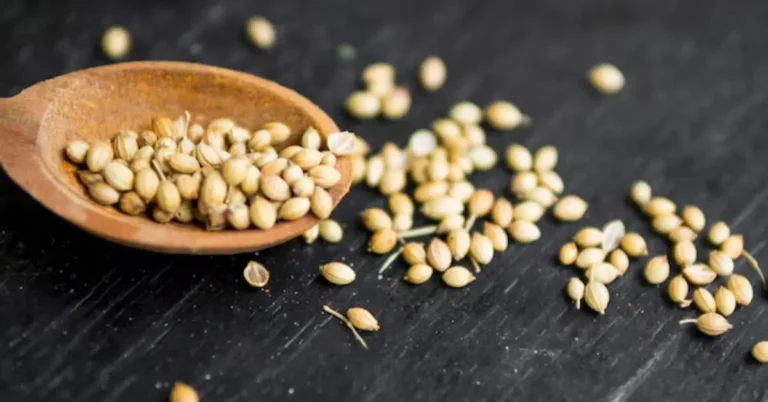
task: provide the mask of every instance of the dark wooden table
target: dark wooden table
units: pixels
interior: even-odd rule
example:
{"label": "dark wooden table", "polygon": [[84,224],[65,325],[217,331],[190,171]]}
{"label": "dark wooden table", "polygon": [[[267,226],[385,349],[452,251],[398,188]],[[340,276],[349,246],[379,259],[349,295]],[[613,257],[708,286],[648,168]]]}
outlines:
{"label": "dark wooden table", "polygon": [[[156,255],[109,244],[83,233],[40,207],[2,175],[0,189],[0,401],[163,401],[176,379],[195,385],[206,401],[307,400],[393,401],[560,400],[583,401],[752,401],[768,399],[768,370],[753,362],[748,353],[755,341],[768,338],[764,293],[730,318],[736,328],[717,339],[706,338],[676,324],[695,312],[676,308],[664,299],[665,289],[641,284],[642,260],[635,262],[626,276],[610,287],[612,300],[605,317],[574,309],[563,295],[564,284],[574,273],[553,263],[557,248],[580,227],[619,218],[648,237],[652,253],[666,253],[666,242],[651,234],[642,216],[625,199],[630,182],[644,177],[659,194],[702,207],[710,221],[723,219],[746,236],[747,248],[766,263],[768,144],[768,3],[764,1],[461,1],[457,0],[329,1],[117,1],[5,0],[0,11],[0,95],[9,96],[39,80],[105,62],[98,49],[100,34],[111,24],[124,24],[134,37],[131,59],[187,60],[224,66],[271,78],[308,96],[333,115],[341,126],[359,133],[377,147],[391,139],[403,145],[409,133],[444,113],[452,103],[468,99],[483,104],[498,98],[511,99],[536,120],[533,128],[488,136],[497,151],[513,140],[534,147],[552,143],[561,149],[560,171],[568,189],[590,201],[589,215],[579,224],[542,223],[543,239],[531,246],[514,246],[500,256],[465,290],[448,290],[437,279],[417,288],[402,283],[402,262],[380,281],[374,271],[383,259],[365,252],[366,236],[356,217],[361,208],[385,203],[369,189],[356,188],[334,215],[346,226],[343,244],[306,246],[299,239],[254,256],[198,257]],[[416,89],[409,117],[399,122],[353,122],[340,108],[366,63],[388,60],[399,68],[399,81],[415,89],[414,68],[427,54],[441,54],[450,69],[447,87],[432,96]],[[372,349],[364,351],[340,323],[320,312],[325,303],[340,309],[361,304],[377,314],[383,329],[365,337]],[[622,68],[629,80],[624,91],[613,97],[599,97],[584,85],[583,75],[590,66],[607,60]],[[254,13],[268,16],[278,26],[278,45],[269,54],[255,50],[243,39],[243,21]],[[346,288],[329,287],[317,277],[317,265],[334,260],[349,260],[358,272],[358,281]],[[249,288],[241,278],[242,267],[255,257],[274,273],[267,292]],[[501,165],[491,172],[472,176],[475,183],[504,193],[510,175]],[[340,61],[335,49],[348,42],[359,50],[355,61]],[[736,267],[757,282],[742,260]]]}

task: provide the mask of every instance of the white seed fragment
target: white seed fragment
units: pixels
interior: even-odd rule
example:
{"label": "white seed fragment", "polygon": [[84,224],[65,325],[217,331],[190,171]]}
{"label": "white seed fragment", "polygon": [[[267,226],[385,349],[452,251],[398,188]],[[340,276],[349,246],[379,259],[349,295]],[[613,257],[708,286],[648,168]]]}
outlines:
{"label": "white seed fragment", "polygon": [[619,92],[625,86],[625,78],[622,72],[614,65],[606,63],[601,63],[591,68],[588,72],[588,79],[595,89],[604,94],[609,95]]}

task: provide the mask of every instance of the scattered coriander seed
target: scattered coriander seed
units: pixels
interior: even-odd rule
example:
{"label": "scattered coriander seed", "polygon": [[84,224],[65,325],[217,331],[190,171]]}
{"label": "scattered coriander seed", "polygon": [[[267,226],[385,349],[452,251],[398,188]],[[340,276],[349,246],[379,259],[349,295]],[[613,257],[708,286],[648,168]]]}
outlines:
{"label": "scattered coriander seed", "polygon": [[611,220],[602,228],[602,236],[601,247],[604,251],[608,252],[618,248],[620,245],[621,239],[626,232],[625,226],[621,220]]}
{"label": "scattered coriander seed", "polygon": [[413,227],[413,215],[409,214],[395,214],[393,218],[393,228],[397,233],[403,232],[409,230]]}
{"label": "scattered coriander seed", "polygon": [[268,270],[261,264],[255,261],[249,261],[244,270],[243,274],[245,279],[250,286],[260,288],[266,286],[270,278],[270,274]]}
{"label": "scattered coriander seed", "polygon": [[524,201],[515,205],[514,209],[515,213],[514,217],[515,221],[539,222],[545,211],[545,208],[539,204],[535,202],[531,201]]}
{"label": "scattered coriander seed", "polygon": [[717,274],[706,265],[704,264],[694,264],[686,267],[682,269],[682,272],[690,284],[698,286],[705,286],[713,282],[717,278]]}
{"label": "scattered coriander seed", "polygon": [[81,164],[85,161],[87,153],[88,155],[89,146],[87,142],[77,140],[69,143],[66,148],[66,155],[70,161],[76,164]]}
{"label": "scattered coriander seed", "polygon": [[364,340],[359,334],[352,323],[345,316],[324,304],[323,309],[326,313],[330,314],[339,319],[350,329],[358,342],[366,349],[369,348]]}
{"label": "scattered coriander seed", "polygon": [[577,257],[575,264],[577,267],[585,270],[594,264],[604,261],[605,257],[605,252],[599,248],[594,247],[590,248],[586,248],[581,251]]}
{"label": "scattered coriander seed", "polygon": [[449,232],[446,238],[446,242],[451,252],[451,254],[454,260],[458,261],[464,258],[470,250],[471,239],[468,231],[462,228],[463,229],[456,229]]}
{"label": "scattered coriander seed", "polygon": [[584,299],[586,303],[591,309],[600,314],[604,315],[610,300],[610,294],[607,288],[604,284],[594,280],[589,280],[585,287],[584,294]]}
{"label": "scattered coriander seed", "polygon": [[274,46],[276,36],[274,27],[270,21],[263,17],[259,16],[255,16],[248,19],[245,26],[246,34],[250,42],[259,49],[268,50]]}
{"label": "scattered coriander seed", "polygon": [[485,118],[487,123],[496,130],[505,131],[512,130],[518,127],[531,125],[532,119],[528,116],[524,115],[517,106],[507,101],[495,101],[486,107],[485,112]]}
{"label": "scattered coriander seed", "polygon": [[734,274],[729,276],[727,284],[728,289],[733,293],[736,303],[743,306],[749,305],[754,297],[754,292],[751,284],[747,278],[738,274]]}
{"label": "scattered coriander seed", "polygon": [[431,200],[447,194],[450,188],[448,183],[443,181],[436,182],[427,182],[420,185],[414,190],[413,196],[416,201],[421,203],[425,203]]}
{"label": "scattered coriander seed", "polygon": [[666,280],[669,276],[670,268],[667,256],[657,256],[650,259],[645,266],[644,277],[649,284],[656,285],[660,284]]}
{"label": "scattered coriander seed", "polygon": [[472,235],[470,246],[470,254],[473,260],[478,263],[484,265],[488,264],[493,259],[494,249],[492,241],[486,236],[475,231]]}
{"label": "scattered coriander seed", "polygon": [[178,209],[181,203],[181,197],[177,187],[173,183],[168,180],[161,180],[158,189],[156,197],[157,206],[164,211],[171,213],[175,213]]}
{"label": "scattered coriander seed", "polygon": [[698,237],[697,233],[690,228],[686,226],[679,226],[669,231],[668,235],[668,239],[674,243],[685,241],[694,241]]}
{"label": "scattered coriander seed", "polygon": [[362,222],[366,229],[372,232],[375,232],[386,229],[391,229],[393,225],[391,217],[383,209],[377,208],[368,208],[361,213]]}
{"label": "scattered coriander seed", "polygon": [[708,239],[710,243],[714,246],[721,246],[730,236],[730,229],[725,222],[719,221],[713,224],[710,228],[708,235]]}
{"label": "scattered coriander seed", "polygon": [[396,245],[398,240],[397,234],[394,230],[387,228],[389,229],[383,229],[375,232],[371,237],[368,244],[368,250],[377,254],[385,254],[393,250]]}
{"label": "scattered coriander seed", "polygon": [[541,236],[540,230],[535,223],[526,221],[514,221],[507,228],[509,234],[516,242],[525,244],[537,241]]}
{"label": "scattered coriander seed", "polygon": [[101,39],[101,48],[105,56],[112,60],[120,60],[127,56],[131,47],[131,38],[129,32],[121,26],[112,26],[105,31]]}
{"label": "scattered coriander seed", "polygon": [[604,239],[603,233],[600,229],[593,227],[585,227],[581,229],[574,235],[573,240],[579,247],[584,248],[594,247],[601,246]]}
{"label": "scattered coriander seed", "polygon": [[483,117],[483,112],[481,108],[472,102],[465,101],[456,104],[449,109],[448,116],[452,119],[463,124],[479,124]]}
{"label": "scattered coriander seed", "polygon": [[455,214],[447,216],[440,221],[439,225],[435,228],[434,232],[438,233],[443,234],[447,233],[455,229],[464,227],[465,220],[463,216],[459,214]]}
{"label": "scattered coriander seed", "polygon": [[760,363],[764,363],[768,362],[768,341],[760,341],[754,345],[751,351],[752,356]]}
{"label": "scattered coriander seed", "polygon": [[319,231],[320,235],[326,242],[333,243],[337,243],[341,241],[343,237],[343,230],[340,224],[336,221],[332,219],[327,219],[320,222],[319,227]]}
{"label": "scattered coriander seed", "polygon": [[447,71],[445,64],[439,57],[433,56],[429,56],[423,60],[419,68],[419,79],[420,83],[424,89],[430,92],[434,92],[442,87],[446,81]]}
{"label": "scattered coriander seed", "polygon": [[652,190],[650,186],[647,182],[643,181],[637,181],[632,184],[630,191],[630,197],[633,202],[637,205],[643,207],[651,200],[652,194]]}
{"label": "scattered coriander seed", "polygon": [[412,265],[408,270],[404,276],[404,280],[412,284],[418,285],[424,283],[431,278],[434,271],[429,265],[422,263],[418,263]]}
{"label": "scattered coriander seed", "polygon": [[384,176],[381,181],[379,186],[379,190],[382,195],[390,195],[403,190],[407,184],[407,175],[405,169],[390,169]]}
{"label": "scattered coriander seed", "polygon": [[736,259],[740,257],[744,250],[744,245],[743,236],[739,234],[735,235],[730,235],[720,246],[721,251],[723,251],[726,255],[732,259]]}
{"label": "scattered coriander seed", "polygon": [[585,286],[583,282],[579,279],[573,276],[569,281],[566,288],[567,295],[574,301],[577,309],[580,309],[581,301],[584,297],[585,290]]}
{"label": "scattered coriander seed", "polygon": [[593,264],[586,270],[585,275],[590,281],[596,281],[607,285],[613,282],[621,275],[619,271],[612,265],[608,263],[602,262],[597,263]]}
{"label": "scattered coriander seed", "polygon": [[430,242],[426,251],[426,257],[427,261],[436,271],[443,272],[450,267],[452,259],[452,255],[449,245],[439,238],[435,237]]}
{"label": "scattered coriander seed", "polygon": [[460,201],[464,203],[468,202],[470,198],[475,191],[475,187],[471,183],[467,181],[458,181],[450,184],[448,188],[447,195]]}
{"label": "scattered coriander seed", "polygon": [[513,195],[524,194],[536,188],[538,180],[536,174],[532,172],[519,172],[514,176],[510,182],[509,190]]}
{"label": "scattered coriander seed", "polygon": [[303,233],[302,235],[304,239],[306,244],[310,244],[314,243],[319,236],[319,225],[315,225]]}
{"label": "scattered coriander seed", "polygon": [[514,210],[511,202],[504,197],[500,197],[496,199],[496,200],[492,208],[491,213],[491,217],[493,221],[500,226],[505,227],[509,226],[514,216]]}
{"label": "scattered coriander seed", "polygon": [[484,217],[490,212],[494,204],[494,195],[489,189],[477,189],[472,195],[468,201],[468,211],[470,215],[478,217]]}
{"label": "scattered coriander seed", "polygon": [[368,310],[358,307],[354,307],[347,310],[347,317],[354,327],[360,330],[369,331],[377,331],[381,329],[376,319]]}
{"label": "scattered coriander seed", "polygon": [[717,275],[722,276],[728,276],[732,274],[734,269],[734,263],[732,259],[727,255],[724,252],[715,250],[710,252],[709,257],[709,266]]}
{"label": "scattered coriander seed", "polygon": [[721,335],[733,327],[727,320],[725,317],[717,313],[705,313],[694,319],[684,319],[679,322],[680,325],[691,323],[695,323],[699,331],[704,334],[711,336],[717,336]]}
{"label": "scattered coriander seed", "polygon": [[736,300],[734,294],[727,288],[723,286],[720,286],[715,293],[715,298],[717,310],[720,314],[726,317],[731,315],[734,311],[736,307]]}
{"label": "scattered coriander seed", "polygon": [[671,215],[675,214],[677,208],[673,201],[667,198],[663,197],[654,197],[646,204],[645,208],[645,212],[652,217],[667,215]]}
{"label": "scattered coriander seed", "polygon": [[559,259],[560,263],[567,266],[569,265],[573,265],[575,262],[579,253],[576,243],[572,242],[568,242],[561,247],[559,253]]}
{"label": "scattered coriander seed", "polygon": [[365,179],[366,171],[366,162],[364,158],[360,157],[355,157],[351,159],[353,163],[352,166],[352,176],[351,178],[352,184],[357,184],[361,182]]}
{"label": "scattered coriander seed", "polygon": [[475,170],[480,171],[487,171],[493,168],[496,164],[498,160],[498,156],[495,150],[489,146],[485,145],[479,145],[470,149],[467,155],[473,165]]}
{"label": "scattered coriander seed", "polygon": [[629,258],[626,253],[622,250],[617,248],[610,253],[609,258],[609,262],[618,270],[620,275],[622,275],[626,272],[629,267]]}
{"label": "scattered coriander seed", "polygon": [[379,62],[378,63],[374,63],[367,66],[363,69],[361,76],[363,82],[367,87],[378,83],[385,83],[389,84],[389,89],[391,89],[395,80],[395,69],[393,65],[389,63]]}
{"label": "scattered coriander seed", "polygon": [[699,207],[691,205],[685,205],[682,211],[682,217],[685,224],[695,232],[699,232],[703,230],[706,222],[705,216],[703,212]]}
{"label": "scattered coriander seed", "polygon": [[601,63],[591,68],[588,72],[588,79],[591,85],[600,92],[607,95],[615,94],[623,88],[625,84],[625,78],[622,72],[614,65],[606,63]]}
{"label": "scattered coriander seed", "polygon": [[413,215],[415,210],[413,202],[407,194],[402,192],[398,192],[393,194],[389,197],[388,204],[390,211],[394,214],[398,214]]}
{"label": "scattered coriander seed", "polygon": [[557,198],[552,191],[547,188],[542,186],[539,186],[531,190],[523,193],[521,195],[523,199],[535,202],[541,205],[545,208],[549,208],[557,202]]}
{"label": "scattered coriander seed", "polygon": [[363,91],[357,91],[350,94],[345,103],[347,112],[352,116],[358,119],[370,119],[378,115],[381,109],[381,103],[378,97],[372,93]]}
{"label": "scattered coriander seed", "polygon": [[551,191],[555,194],[561,194],[564,190],[564,184],[562,179],[559,174],[553,171],[541,171],[536,173],[537,175],[539,185],[543,186]]}
{"label": "scattered coriander seed", "polygon": [[682,275],[677,275],[670,281],[667,289],[669,298],[673,302],[677,304],[681,307],[687,307],[691,304],[691,300],[686,299],[689,287],[687,282]]}
{"label": "scattered coriander seed", "polygon": [[716,312],[717,307],[715,298],[706,288],[700,287],[694,291],[693,296],[693,301],[697,308],[703,313],[709,313]]}
{"label": "scattered coriander seed", "polygon": [[533,169],[533,155],[527,148],[519,144],[511,144],[506,149],[505,157],[508,168],[515,172],[527,172]]}
{"label": "scattered coriander seed", "polygon": [[646,243],[643,237],[637,233],[631,232],[624,235],[621,240],[620,244],[622,249],[626,252],[629,257],[636,258],[644,256],[648,254],[648,251]]}
{"label": "scattered coriander seed", "polygon": [[548,145],[540,148],[534,153],[533,158],[533,169],[537,172],[550,171],[554,169],[558,161],[558,151],[554,146]]}
{"label": "scattered coriander seed", "polygon": [[184,383],[179,382],[175,382],[170,394],[169,401],[172,402],[199,402],[199,396],[196,390],[190,386]]}
{"label": "scattered coriander seed", "polygon": [[675,244],[672,251],[673,257],[676,263],[681,266],[685,267],[696,262],[697,252],[695,245],[689,241],[683,241]]}
{"label": "scattered coriander seed", "polygon": [[679,228],[683,223],[681,218],[674,214],[667,214],[665,215],[660,215],[654,217],[651,223],[652,228],[658,233],[663,235],[667,235],[673,230]]}
{"label": "scattered coriander seed", "polygon": [[466,286],[472,282],[476,279],[474,275],[467,269],[461,266],[454,266],[449,268],[443,273],[442,278],[443,282],[447,285],[454,288],[461,288]]}
{"label": "scattered coriander seed", "polygon": [[426,261],[426,249],[422,243],[412,242],[408,242],[403,247],[403,257],[408,264],[411,265],[424,264]]}
{"label": "scattered coriander seed", "polygon": [[447,196],[439,196],[429,200],[422,205],[421,211],[423,215],[430,219],[437,220],[441,220],[447,216],[461,214],[464,210],[464,204],[460,201],[454,198]]}
{"label": "scattered coriander seed", "polygon": [[507,235],[504,229],[500,226],[489,222],[485,222],[483,227],[484,229],[483,233],[491,242],[495,251],[503,252],[508,248],[509,240]]}
{"label": "scattered coriander seed", "polygon": [[356,277],[354,270],[346,264],[339,262],[332,262],[321,266],[320,265],[319,269],[322,276],[331,283],[337,285],[346,285],[354,281]]}
{"label": "scattered coriander seed", "polygon": [[570,222],[576,221],[582,218],[588,209],[588,204],[584,200],[577,196],[573,195],[567,195],[560,199],[555,205],[553,211],[555,218],[561,221]]}

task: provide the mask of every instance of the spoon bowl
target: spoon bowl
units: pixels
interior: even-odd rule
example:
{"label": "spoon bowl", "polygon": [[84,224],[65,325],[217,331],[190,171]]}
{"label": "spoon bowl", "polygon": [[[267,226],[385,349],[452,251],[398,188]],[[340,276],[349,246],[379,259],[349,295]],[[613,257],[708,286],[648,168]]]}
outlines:
{"label": "spoon bowl", "polygon": [[[159,115],[176,117],[189,110],[195,122],[203,124],[220,117],[229,117],[251,130],[271,121],[280,121],[291,127],[291,137],[277,148],[299,143],[305,129],[313,125],[323,137],[339,130],[330,117],[306,98],[273,82],[241,72],[198,64],[174,62],[130,62],[82,70],[39,83],[10,98],[0,98],[0,163],[11,179],[45,207],[77,226],[101,238],[132,247],[167,253],[188,254],[230,254],[253,251],[276,245],[298,236],[320,222],[311,214],[290,222],[279,222],[269,230],[250,229],[241,231],[230,230],[210,232],[198,225],[173,223],[160,224],[145,216],[133,217],[93,202],[75,176],[76,167],[65,160],[64,149],[71,140],[108,140],[121,130],[139,131],[150,127],[152,118]],[[340,182],[328,190],[333,200],[334,208],[350,188],[351,159],[339,157],[336,167],[341,174]]]}

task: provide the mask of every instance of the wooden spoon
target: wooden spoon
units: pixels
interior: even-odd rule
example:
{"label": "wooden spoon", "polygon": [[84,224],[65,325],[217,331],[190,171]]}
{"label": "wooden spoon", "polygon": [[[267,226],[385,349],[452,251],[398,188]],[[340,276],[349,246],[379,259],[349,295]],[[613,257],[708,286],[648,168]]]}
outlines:
{"label": "wooden spoon", "polygon": [[[176,118],[186,111],[206,122],[219,117],[230,117],[252,130],[270,121],[284,121],[292,130],[292,135],[282,146],[298,143],[304,130],[312,125],[324,136],[337,131],[337,126],[321,109],[297,93],[270,81],[240,72],[197,64],[173,62],[131,62],[83,70],[38,83],[12,98],[0,98],[0,163],[14,182],[51,211],[87,231],[110,241],[133,247],[168,253],[193,254],[231,254],[258,250],[282,243],[301,234],[320,222],[311,213],[296,221],[279,223],[270,230],[257,230],[208,232],[197,225],[159,224],[145,216],[131,217],[91,201],[74,175],[76,168],[65,160],[63,151],[69,141],[76,139],[109,139],[120,130],[148,128],[153,116],[162,115]],[[335,167],[341,172],[341,181],[329,190],[335,206],[350,188],[351,159],[340,157]]]}

